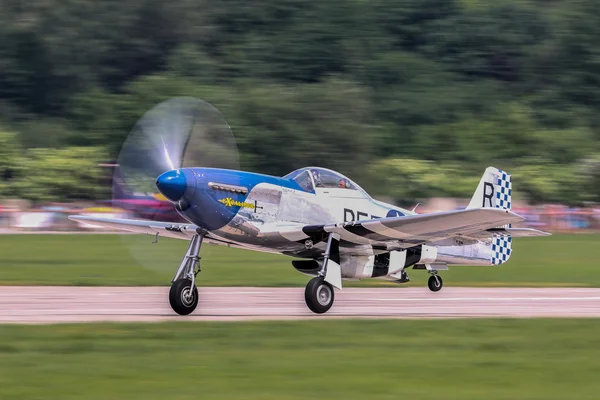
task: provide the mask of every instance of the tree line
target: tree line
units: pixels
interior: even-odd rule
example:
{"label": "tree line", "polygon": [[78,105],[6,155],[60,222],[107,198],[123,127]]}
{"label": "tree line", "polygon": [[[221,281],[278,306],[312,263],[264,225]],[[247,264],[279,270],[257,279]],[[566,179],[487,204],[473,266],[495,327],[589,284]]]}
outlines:
{"label": "tree line", "polygon": [[600,13],[600,3],[593,0],[487,2],[476,0],[337,0],[317,3],[300,0],[181,0],[173,3],[156,0],[103,1],[79,0],[37,0],[25,2],[0,1],[0,196],[46,201],[104,198],[108,192],[98,184],[103,172],[96,163],[114,158],[135,121],[158,102],[174,96],[197,96],[217,106],[231,126],[240,149],[242,169],[280,175],[305,165],[321,165],[347,174],[372,193],[406,201],[433,196],[470,196],[485,167],[493,165],[513,173],[515,194],[530,201],[576,204],[600,200]]}

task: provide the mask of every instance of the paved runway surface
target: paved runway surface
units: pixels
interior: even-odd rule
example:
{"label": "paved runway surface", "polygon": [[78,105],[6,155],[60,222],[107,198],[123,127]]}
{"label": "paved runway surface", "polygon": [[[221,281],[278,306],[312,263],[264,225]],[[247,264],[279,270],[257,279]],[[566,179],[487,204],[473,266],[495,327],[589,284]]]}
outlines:
{"label": "paved runway surface", "polygon": [[99,321],[220,320],[260,320],[350,317],[359,318],[438,318],[461,317],[600,317],[600,289],[566,288],[444,288],[441,292],[431,293],[425,288],[348,288],[336,293],[336,301],[332,309],[325,315],[314,315],[305,307],[302,288],[200,287],[200,302],[198,308],[190,317],[175,316],[168,304],[168,287],[109,288],[105,287],[0,287],[0,323],[66,323]]}

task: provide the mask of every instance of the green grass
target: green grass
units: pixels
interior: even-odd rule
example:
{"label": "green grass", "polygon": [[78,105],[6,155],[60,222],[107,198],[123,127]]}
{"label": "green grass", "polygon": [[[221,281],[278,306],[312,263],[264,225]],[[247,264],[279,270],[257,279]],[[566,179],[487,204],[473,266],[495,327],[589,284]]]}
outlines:
{"label": "green grass", "polygon": [[600,320],[508,320],[368,321],[364,320],[252,323],[188,323],[31,326],[3,326],[0,330],[0,399],[16,399],[282,399],[461,399],[544,399],[597,399],[600,392],[600,335]]}
{"label": "green grass", "polygon": [[[187,242],[173,239],[161,239],[159,244],[153,245],[151,236],[123,235],[0,235],[0,285],[38,284],[43,285],[168,285],[186,249]],[[498,267],[451,267],[449,271],[443,273],[446,285],[463,286],[587,286],[600,287],[600,235],[558,235],[550,237],[515,239],[513,256],[508,264]],[[205,245],[201,251],[203,271],[199,276],[199,285],[304,286],[309,278],[295,271],[289,257],[215,246]],[[425,271],[409,271],[412,281],[409,285],[424,285],[428,276]],[[359,283],[349,281],[348,285],[395,285],[377,280],[367,280]]]}

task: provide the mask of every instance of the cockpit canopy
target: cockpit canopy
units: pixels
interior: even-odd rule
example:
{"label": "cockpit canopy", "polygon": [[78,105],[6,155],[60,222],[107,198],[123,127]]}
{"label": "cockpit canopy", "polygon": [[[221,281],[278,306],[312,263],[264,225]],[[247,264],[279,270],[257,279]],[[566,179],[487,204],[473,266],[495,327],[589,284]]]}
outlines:
{"label": "cockpit canopy", "polygon": [[318,188],[334,188],[360,191],[365,194],[367,193],[359,186],[348,178],[341,174],[325,168],[315,167],[306,167],[293,171],[282,178],[294,180],[304,191],[313,192],[315,187]]}

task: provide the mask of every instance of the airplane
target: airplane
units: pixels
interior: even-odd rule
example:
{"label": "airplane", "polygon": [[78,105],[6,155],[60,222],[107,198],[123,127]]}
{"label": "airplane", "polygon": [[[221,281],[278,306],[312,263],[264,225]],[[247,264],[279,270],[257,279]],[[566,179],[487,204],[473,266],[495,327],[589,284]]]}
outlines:
{"label": "airplane", "polygon": [[437,273],[453,265],[498,266],[508,261],[512,253],[512,239],[516,237],[545,236],[550,234],[532,228],[513,228],[512,224],[525,220],[511,210],[512,194],[512,179],[509,173],[493,167],[487,168],[468,206],[463,210],[420,214],[373,199],[365,190],[344,175],[326,168],[305,167],[281,177],[236,170],[212,168],[180,168],[164,172],[156,180],[157,188],[189,223],[178,223],[79,216],[70,216],[76,221],[133,232],[190,240],[188,249],[172,281],[169,297],[170,306],[177,314],[188,315],[196,309],[198,302],[196,278],[200,268],[199,252],[203,242],[291,256],[293,268],[312,277],[305,289],[305,302],[310,310],[319,314],[327,312],[334,303],[335,289],[341,290],[344,279],[378,278],[402,283],[409,281],[407,268],[426,270],[430,275],[427,286],[433,293],[442,290],[443,280]]}
{"label": "airplane", "polygon": [[444,282],[438,272],[447,270],[449,265],[498,266],[508,261],[512,253],[512,239],[517,237],[550,235],[538,230],[511,226],[525,219],[512,211],[512,178],[509,173],[493,167],[487,168],[468,206],[463,210],[419,214],[375,199],[351,179],[335,171],[320,167],[300,168],[284,176],[274,176],[245,171],[239,168],[236,145],[229,126],[215,107],[202,100],[185,97],[164,101],[146,113],[136,124],[124,143],[115,164],[119,166],[113,177],[113,199],[122,199],[124,189],[128,193],[159,191],[181,220],[127,219],[92,216],[69,216],[73,220],[102,227],[155,236],[155,242],[162,236],[189,241],[188,248],[171,282],[169,302],[174,312],[181,315],[191,314],[198,305],[197,275],[200,271],[200,248],[207,243],[290,256],[292,266],[298,271],[313,278],[306,285],[304,296],[307,307],[314,313],[324,314],[334,305],[335,289],[342,290],[343,281],[375,278],[401,283],[409,282],[408,269],[428,271],[428,287],[433,293],[441,290]]}

